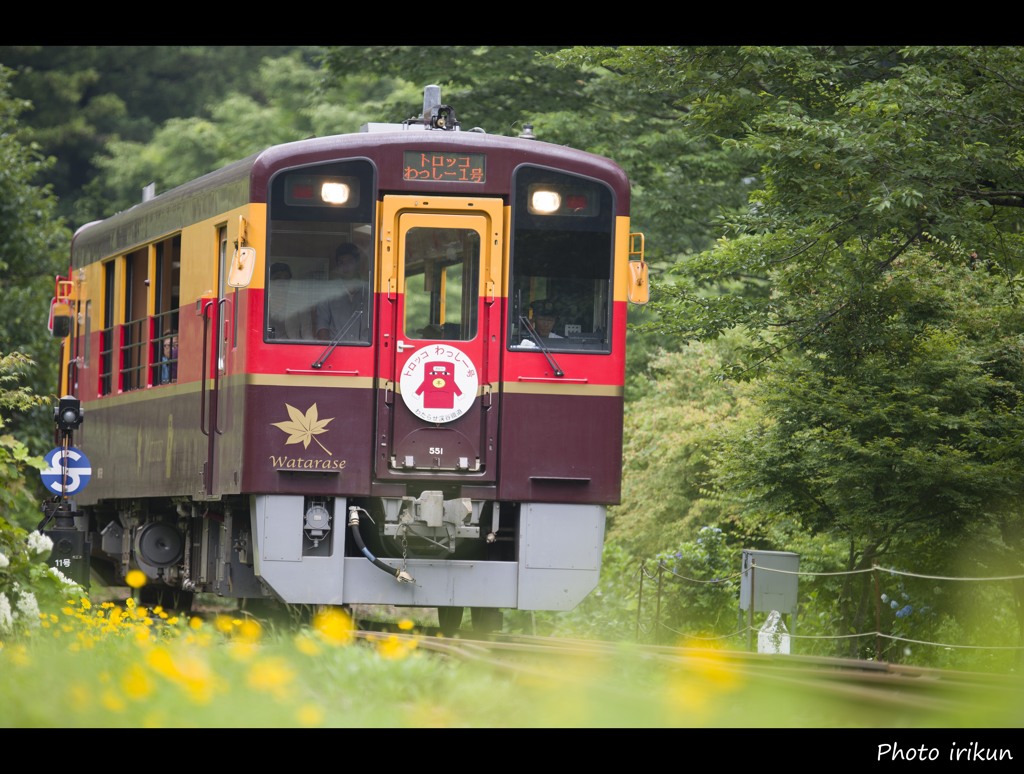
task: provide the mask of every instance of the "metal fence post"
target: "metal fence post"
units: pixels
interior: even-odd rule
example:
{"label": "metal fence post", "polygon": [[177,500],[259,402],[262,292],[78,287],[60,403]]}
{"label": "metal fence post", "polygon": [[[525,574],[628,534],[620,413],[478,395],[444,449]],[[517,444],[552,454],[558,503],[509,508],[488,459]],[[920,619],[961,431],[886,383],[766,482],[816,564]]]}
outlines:
{"label": "metal fence post", "polygon": [[640,568],[640,581],[638,595],[635,639],[639,644],[640,638],[639,639],[641,615],[642,610],[643,588],[644,579],[646,572],[645,563],[641,563]]}
{"label": "metal fence post", "polygon": [[663,585],[663,579],[664,565],[662,561],[658,562],[658,579],[656,604],[655,637],[655,644],[660,644],[662,640],[660,618],[660,613]]}
{"label": "metal fence post", "polygon": [[875,657],[876,661],[880,661],[880,590],[878,576],[877,565],[873,565],[872,574],[874,584],[875,596],[875,610],[876,616],[875,627]]}

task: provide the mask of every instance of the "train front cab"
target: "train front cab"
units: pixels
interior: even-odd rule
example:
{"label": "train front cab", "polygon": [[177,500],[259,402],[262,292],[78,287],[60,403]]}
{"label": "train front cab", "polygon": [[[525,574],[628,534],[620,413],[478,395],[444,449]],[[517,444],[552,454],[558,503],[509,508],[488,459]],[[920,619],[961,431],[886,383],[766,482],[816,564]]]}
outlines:
{"label": "train front cab", "polygon": [[[608,184],[526,164],[517,172],[510,204],[497,197],[387,195],[381,198],[375,236],[373,345],[368,351],[339,347],[317,370],[336,368],[372,353],[372,473],[364,479],[345,451],[341,485],[347,494],[320,502],[299,494],[253,494],[251,510],[255,574],[286,602],[322,604],[379,604],[482,610],[501,608],[571,610],[595,587],[599,578],[607,505],[618,501],[621,473],[622,411],[627,293],[646,289],[629,268],[644,265]],[[532,301],[561,301],[560,338],[537,340],[530,317]],[[338,398],[309,392],[301,408],[317,403],[320,418],[340,416]],[[267,265],[278,261],[272,227]],[[534,204],[554,191],[560,204]]]}

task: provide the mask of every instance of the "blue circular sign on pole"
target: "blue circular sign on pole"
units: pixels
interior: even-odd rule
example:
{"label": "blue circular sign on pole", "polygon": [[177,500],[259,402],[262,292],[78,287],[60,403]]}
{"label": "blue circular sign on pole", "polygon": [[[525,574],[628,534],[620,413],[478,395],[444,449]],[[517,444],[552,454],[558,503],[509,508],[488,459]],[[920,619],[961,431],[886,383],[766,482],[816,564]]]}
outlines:
{"label": "blue circular sign on pole", "polygon": [[72,447],[67,448],[57,447],[49,452],[44,458],[48,466],[45,470],[41,471],[42,480],[47,489],[58,494],[69,495],[76,493],[85,488],[91,477],[92,472],[89,460],[79,449]]}

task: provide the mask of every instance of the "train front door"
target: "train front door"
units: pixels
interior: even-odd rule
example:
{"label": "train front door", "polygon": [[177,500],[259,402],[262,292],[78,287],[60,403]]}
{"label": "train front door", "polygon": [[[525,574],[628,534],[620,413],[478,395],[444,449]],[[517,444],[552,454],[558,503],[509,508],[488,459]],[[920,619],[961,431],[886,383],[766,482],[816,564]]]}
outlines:
{"label": "train front door", "polygon": [[500,333],[500,288],[502,249],[502,201],[493,199],[394,196],[385,198],[381,231],[379,284],[378,443],[375,470],[378,477],[395,479],[419,471],[471,474],[476,480],[493,481],[497,411],[494,405],[493,385],[497,384],[502,340]]}

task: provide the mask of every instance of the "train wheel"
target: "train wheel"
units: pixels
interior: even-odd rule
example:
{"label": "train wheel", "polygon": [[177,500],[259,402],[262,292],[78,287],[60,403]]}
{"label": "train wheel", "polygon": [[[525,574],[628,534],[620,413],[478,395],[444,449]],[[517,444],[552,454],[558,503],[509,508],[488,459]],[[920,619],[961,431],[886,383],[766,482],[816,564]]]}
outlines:
{"label": "train wheel", "polygon": [[496,608],[481,608],[475,607],[471,609],[471,617],[473,629],[475,633],[486,635],[501,631],[503,624],[503,615],[501,610]]}
{"label": "train wheel", "polygon": [[464,611],[463,607],[442,606],[437,608],[439,627],[444,636],[449,637],[453,637],[458,632],[461,625]]}

